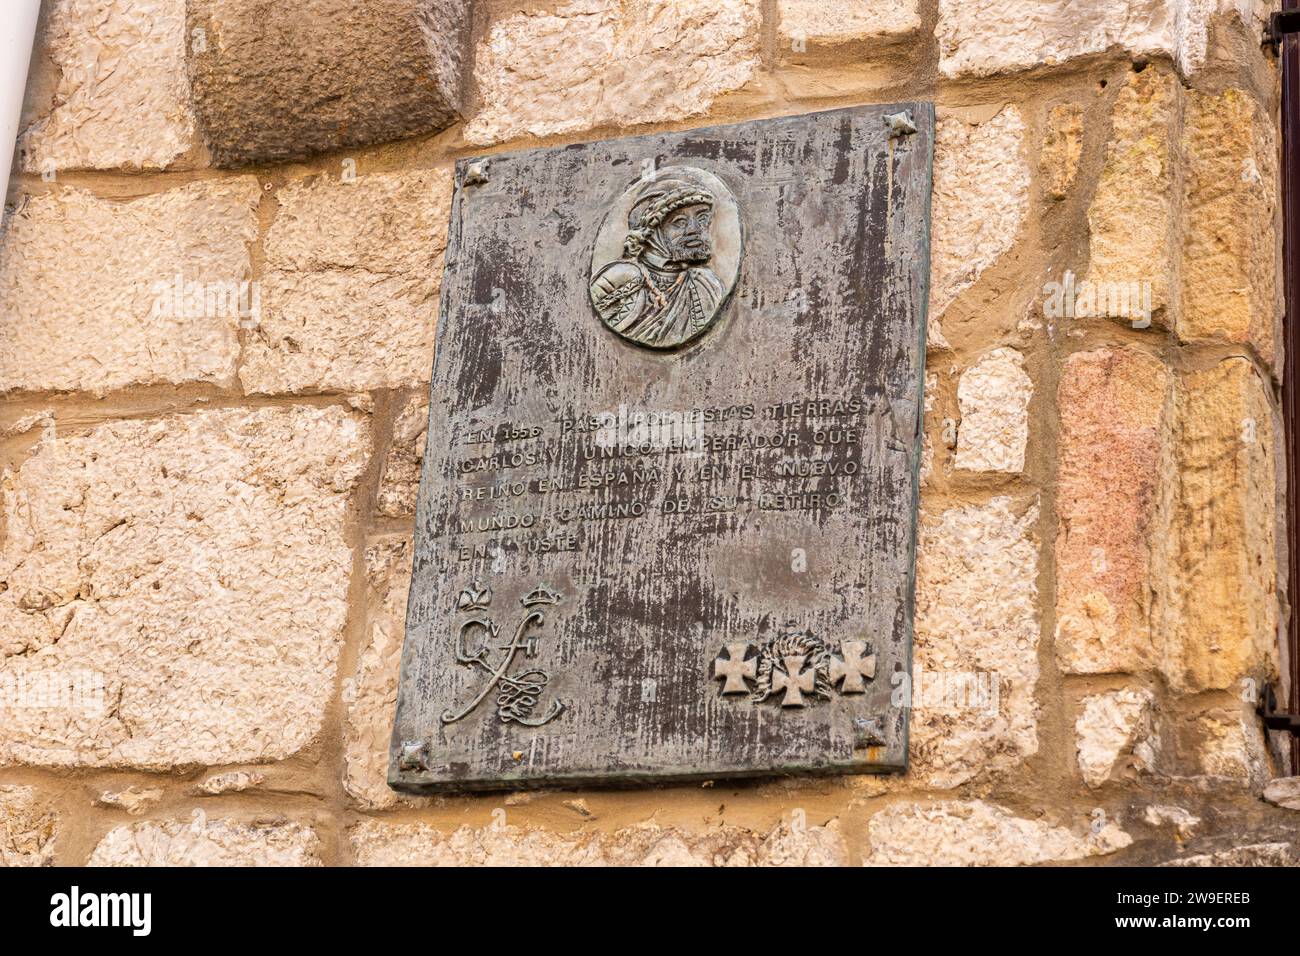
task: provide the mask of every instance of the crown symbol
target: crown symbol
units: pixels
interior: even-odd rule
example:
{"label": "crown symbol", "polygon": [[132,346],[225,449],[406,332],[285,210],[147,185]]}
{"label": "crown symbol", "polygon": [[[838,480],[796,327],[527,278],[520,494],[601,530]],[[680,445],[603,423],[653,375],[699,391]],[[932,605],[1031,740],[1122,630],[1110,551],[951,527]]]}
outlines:
{"label": "crown symbol", "polygon": [[492,600],[492,592],[490,587],[479,588],[475,585],[461,591],[458,598],[458,610],[465,611],[471,611],[486,610]]}
{"label": "crown symbol", "polygon": [[520,600],[527,609],[539,605],[554,605],[559,603],[561,597],[559,593],[552,591],[543,584],[539,584],[531,592]]}

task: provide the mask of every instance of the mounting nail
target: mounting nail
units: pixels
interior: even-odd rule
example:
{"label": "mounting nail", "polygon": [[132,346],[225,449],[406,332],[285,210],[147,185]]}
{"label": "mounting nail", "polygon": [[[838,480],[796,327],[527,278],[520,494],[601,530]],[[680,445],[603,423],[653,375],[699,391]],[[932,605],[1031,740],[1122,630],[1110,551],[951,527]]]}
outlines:
{"label": "mounting nail", "polygon": [[881,746],[886,743],[884,728],[884,717],[877,716],[870,718],[855,718],[853,722],[855,747]]}
{"label": "mounting nail", "polygon": [[884,115],[883,121],[889,132],[889,138],[893,139],[917,132],[917,128],[909,111],[902,111],[898,113]]}
{"label": "mounting nail", "polygon": [[407,741],[403,743],[398,762],[399,770],[408,771],[427,770],[427,748],[424,742]]}
{"label": "mounting nail", "polygon": [[467,186],[488,183],[488,172],[489,160],[479,160],[471,162],[467,165],[463,181],[463,184]]}

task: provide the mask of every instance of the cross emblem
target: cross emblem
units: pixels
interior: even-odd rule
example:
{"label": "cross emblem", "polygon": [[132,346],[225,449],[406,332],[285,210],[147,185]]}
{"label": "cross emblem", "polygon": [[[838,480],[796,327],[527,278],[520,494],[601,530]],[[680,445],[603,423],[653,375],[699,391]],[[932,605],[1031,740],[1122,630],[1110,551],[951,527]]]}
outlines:
{"label": "cross emblem", "polygon": [[840,693],[865,693],[864,679],[873,679],[877,660],[874,654],[864,656],[867,647],[866,642],[845,640],[841,645],[842,658],[832,658],[830,665],[830,675],[832,684],[843,679],[840,689]]}
{"label": "cross emblem", "polygon": [[774,692],[784,690],[785,695],[782,701],[782,707],[804,707],[805,703],[801,692],[813,692],[816,685],[816,670],[802,671],[807,655],[787,655],[782,660],[785,670],[774,669],[772,676],[772,688]]}
{"label": "cross emblem", "polygon": [[726,679],[721,694],[747,693],[749,689],[746,680],[755,678],[757,670],[757,659],[744,660],[751,644],[745,642],[726,644],[727,658],[718,657],[714,664],[714,679]]}

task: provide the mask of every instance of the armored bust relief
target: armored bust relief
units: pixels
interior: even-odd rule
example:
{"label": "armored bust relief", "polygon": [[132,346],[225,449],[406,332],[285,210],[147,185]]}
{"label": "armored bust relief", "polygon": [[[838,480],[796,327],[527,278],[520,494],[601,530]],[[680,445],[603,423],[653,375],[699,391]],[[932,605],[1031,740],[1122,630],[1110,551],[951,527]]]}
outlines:
{"label": "armored bust relief", "polygon": [[595,266],[589,292],[594,309],[606,326],[628,341],[653,349],[673,349],[698,337],[716,321],[735,277],[726,282],[713,270],[716,193],[703,181],[706,174],[688,167],[671,167],[633,189],[620,258]]}

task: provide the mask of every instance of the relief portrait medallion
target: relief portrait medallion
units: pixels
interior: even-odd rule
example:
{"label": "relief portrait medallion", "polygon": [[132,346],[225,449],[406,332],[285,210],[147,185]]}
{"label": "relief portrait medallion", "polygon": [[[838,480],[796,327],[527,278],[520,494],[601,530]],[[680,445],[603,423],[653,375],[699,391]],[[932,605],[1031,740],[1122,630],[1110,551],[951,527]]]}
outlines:
{"label": "relief portrait medallion", "polygon": [[738,208],[733,194],[719,178],[703,170],[688,166],[666,166],[634,184],[611,205],[598,234],[592,261],[590,299],[597,315],[609,329],[627,341],[653,350],[675,349],[699,338],[716,323],[738,279],[742,242]]}

